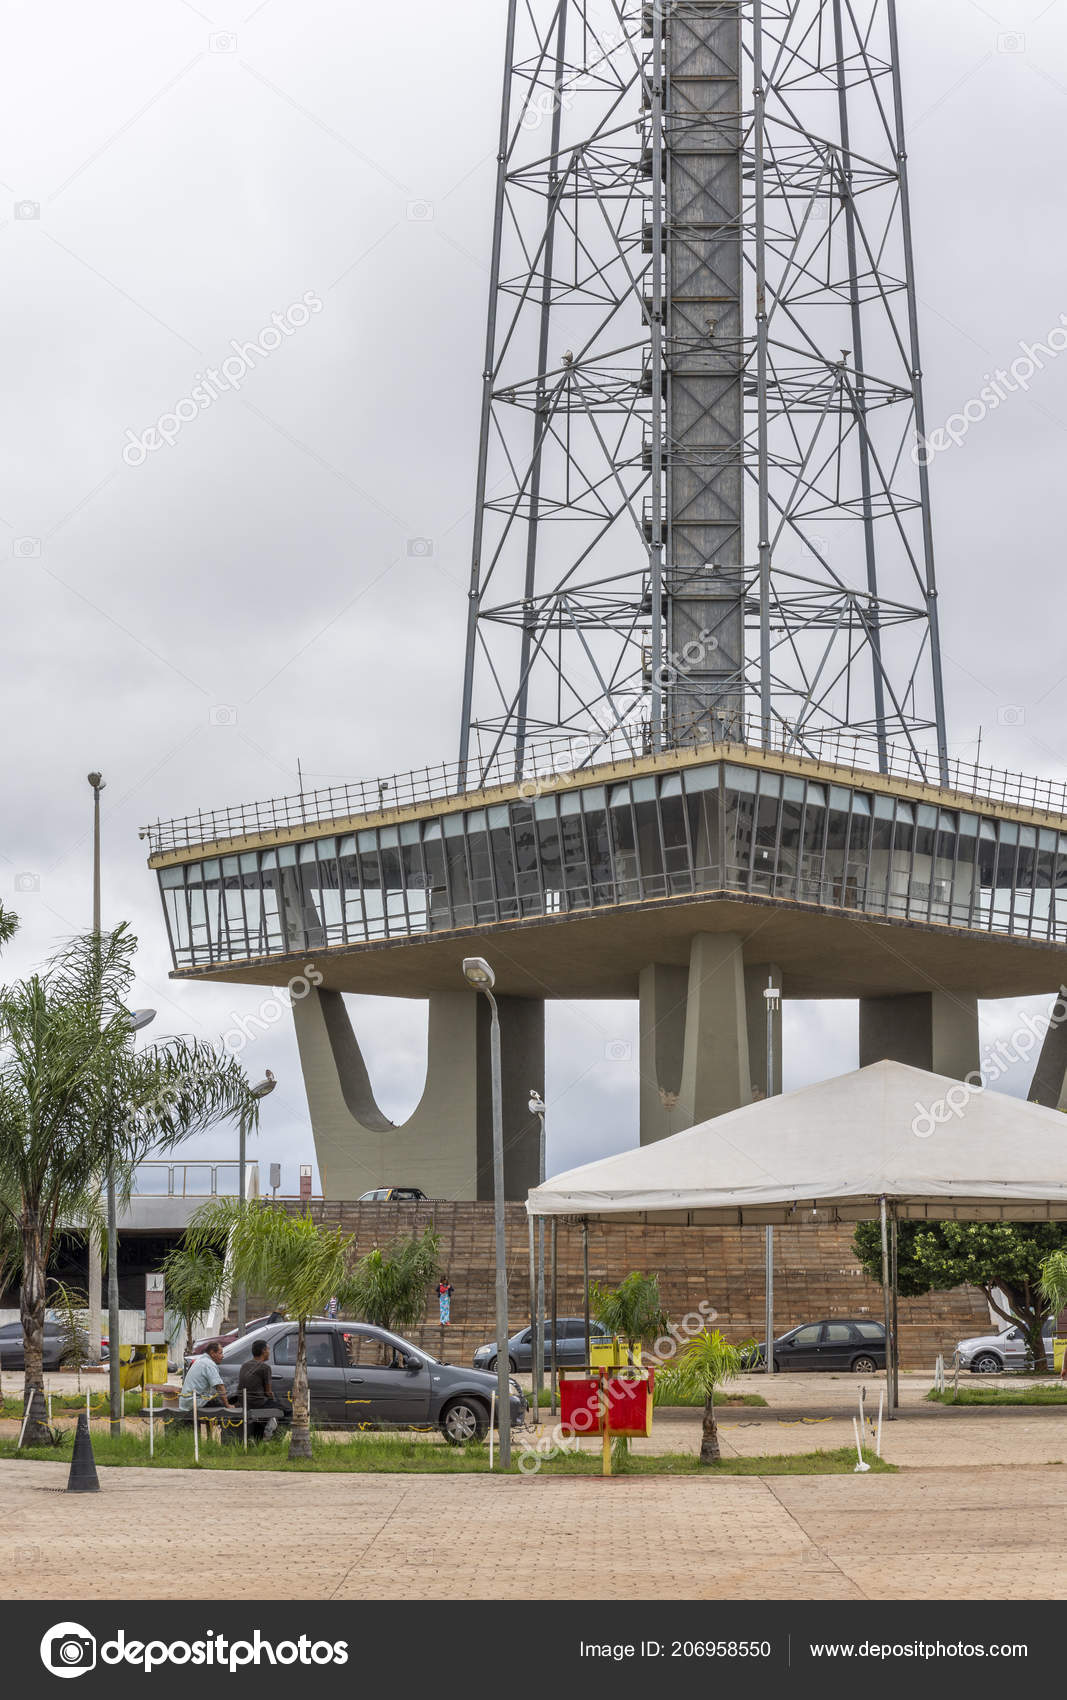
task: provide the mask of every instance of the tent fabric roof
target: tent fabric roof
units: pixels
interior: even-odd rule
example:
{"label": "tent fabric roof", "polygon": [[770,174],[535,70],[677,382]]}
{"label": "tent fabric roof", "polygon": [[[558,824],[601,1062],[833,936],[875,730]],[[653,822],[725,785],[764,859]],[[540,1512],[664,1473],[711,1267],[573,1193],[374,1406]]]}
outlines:
{"label": "tent fabric roof", "polygon": [[819,1224],[867,1219],[878,1213],[881,1196],[901,1219],[1067,1220],[1067,1120],[1062,1113],[894,1062],[886,1061],[719,1116],[661,1141],[565,1172],[529,1192],[529,1214],[701,1224]]}

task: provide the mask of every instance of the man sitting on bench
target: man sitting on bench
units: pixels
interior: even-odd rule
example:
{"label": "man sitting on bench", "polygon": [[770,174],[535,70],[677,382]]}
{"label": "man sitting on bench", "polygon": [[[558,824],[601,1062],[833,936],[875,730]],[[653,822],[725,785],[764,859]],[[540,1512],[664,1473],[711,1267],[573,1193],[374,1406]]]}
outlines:
{"label": "man sitting on bench", "polygon": [[[268,1409],[282,1411],[273,1398],[269,1362],[269,1344],[261,1339],[255,1339],[251,1346],[251,1357],[241,1366],[238,1383],[238,1399],[247,1392],[247,1404],[249,1411]],[[262,1439],[269,1439],[277,1428],[278,1416],[272,1415],[262,1428]]]}
{"label": "man sitting on bench", "polygon": [[[195,1356],[184,1378],[178,1402],[179,1410],[191,1414],[193,1410],[193,1394],[197,1395],[197,1416],[215,1414],[222,1406],[231,1411],[236,1408],[231,1405],[218,1366],[222,1359],[223,1349],[221,1344],[216,1343],[211,1345],[202,1353]],[[210,1402],[217,1390],[220,1404]]]}

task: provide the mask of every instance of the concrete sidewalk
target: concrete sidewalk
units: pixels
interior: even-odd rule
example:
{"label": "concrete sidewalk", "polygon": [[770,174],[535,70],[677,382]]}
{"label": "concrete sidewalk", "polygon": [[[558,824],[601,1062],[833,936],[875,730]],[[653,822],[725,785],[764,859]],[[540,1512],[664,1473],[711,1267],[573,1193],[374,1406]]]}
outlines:
{"label": "concrete sidewalk", "polygon": [[[100,1495],[66,1496],[64,1465],[6,1462],[0,1464],[0,1556],[9,1599],[199,1598],[203,1595],[203,1567],[186,1579],[193,1553],[212,1550],[212,1589],[218,1598],[421,1598],[436,1593],[445,1573],[452,1598],[706,1599],[725,1598],[1067,1598],[1067,1470],[1057,1468],[914,1470],[895,1476],[740,1478],[521,1478],[209,1473],[102,1469]],[[249,1561],[251,1528],[272,1532]]]}

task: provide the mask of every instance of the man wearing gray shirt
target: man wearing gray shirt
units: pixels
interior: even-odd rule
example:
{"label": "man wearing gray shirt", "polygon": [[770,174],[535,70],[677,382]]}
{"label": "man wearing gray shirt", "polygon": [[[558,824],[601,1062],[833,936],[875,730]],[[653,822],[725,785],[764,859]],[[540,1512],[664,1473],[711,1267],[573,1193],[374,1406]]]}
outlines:
{"label": "man wearing gray shirt", "polygon": [[194,1358],[185,1376],[178,1402],[180,1410],[191,1413],[193,1408],[193,1395],[195,1395],[199,1412],[217,1391],[220,1403],[227,1408],[232,1409],[218,1365],[222,1361],[223,1349],[220,1344],[215,1343]]}

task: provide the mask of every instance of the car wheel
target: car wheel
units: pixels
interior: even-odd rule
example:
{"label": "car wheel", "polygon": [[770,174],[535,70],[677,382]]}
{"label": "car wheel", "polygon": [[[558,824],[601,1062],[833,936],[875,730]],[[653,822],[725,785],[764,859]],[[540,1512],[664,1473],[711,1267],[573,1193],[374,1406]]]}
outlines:
{"label": "car wheel", "polygon": [[989,1351],[978,1355],[973,1361],[971,1367],[971,1372],[978,1374],[1000,1374],[1004,1366],[999,1357]]}
{"label": "car wheel", "polygon": [[460,1397],[450,1402],[443,1411],[440,1420],[441,1431],[448,1442],[454,1445],[460,1445],[472,1440],[483,1441],[488,1431],[488,1414],[480,1402]]}
{"label": "car wheel", "polygon": [[868,1355],[857,1356],[852,1362],[851,1367],[853,1373],[862,1374],[876,1374],[878,1367],[874,1359]]}
{"label": "car wheel", "polygon": [[[490,1360],[487,1367],[489,1372],[495,1374],[497,1370],[498,1358],[495,1354]],[[508,1363],[508,1369],[510,1374],[516,1374],[516,1364],[514,1359],[509,1354]]]}

